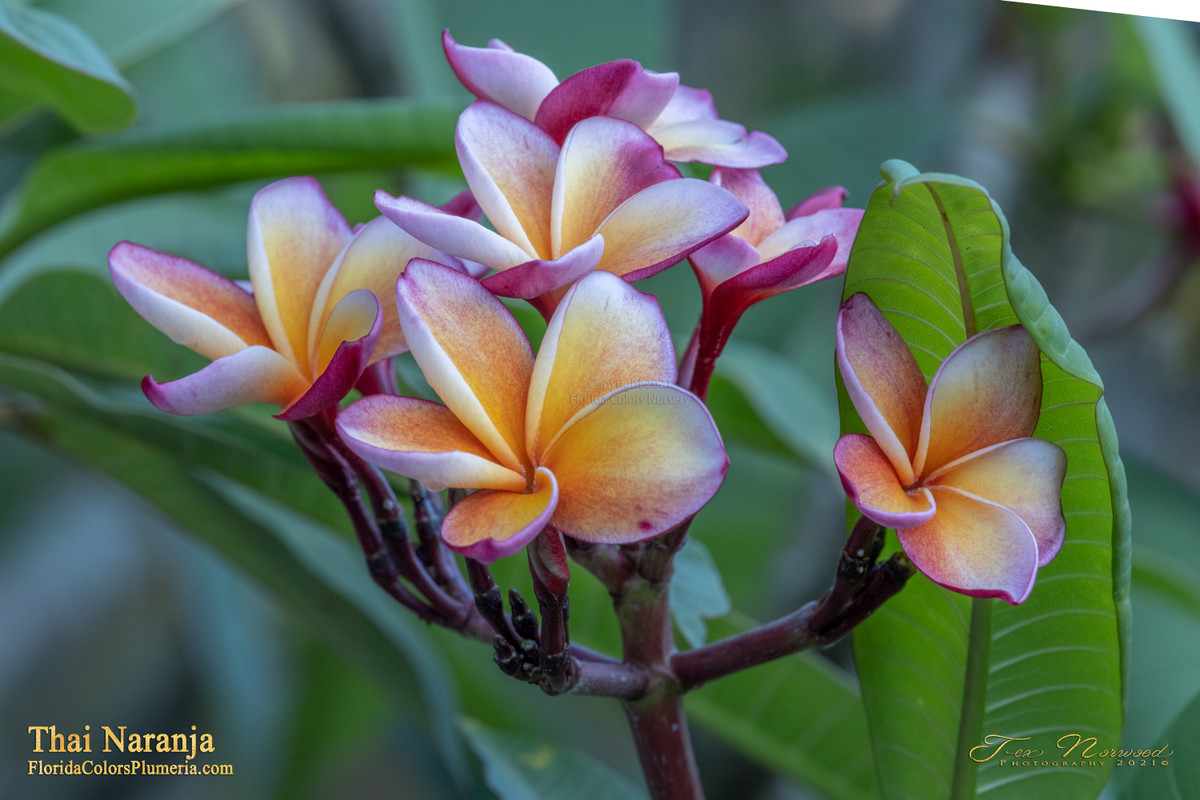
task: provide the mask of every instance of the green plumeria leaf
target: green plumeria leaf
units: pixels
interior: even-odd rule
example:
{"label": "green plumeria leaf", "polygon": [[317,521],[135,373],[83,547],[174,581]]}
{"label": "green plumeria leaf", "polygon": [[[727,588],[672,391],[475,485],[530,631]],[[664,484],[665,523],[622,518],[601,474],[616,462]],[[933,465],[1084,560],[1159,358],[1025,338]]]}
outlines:
{"label": "green plumeria leaf", "polygon": [[133,131],[101,141],[72,145],[51,152],[37,162],[0,211],[0,257],[47,228],[70,217],[104,205],[147,195],[216,186],[247,180],[353,170],[416,167],[449,172],[458,170],[452,140],[457,108],[447,104],[418,104],[404,100],[353,101],[274,108],[220,123],[171,131]]}
{"label": "green plumeria leaf", "polygon": [[717,618],[729,613],[732,605],[723,585],[720,573],[709,550],[698,540],[690,538],[683,549],[676,555],[669,595],[670,608],[675,624],[686,642],[692,647],[699,647],[707,641],[706,618]]}
{"label": "green plumeria leaf", "polygon": [[[1128,639],[1129,517],[1124,475],[1100,379],[1035,280],[1010,251],[1007,221],[983,188],[956,175],[920,174],[905,162],[889,161],[883,167],[885,181],[871,196],[846,273],[845,296],[866,291],[907,342],[928,380],[952,349],[974,332],[1021,322],[1042,349],[1043,401],[1036,436],[1060,444],[1069,459],[1062,499],[1067,525],[1066,543],[1054,561],[1040,570],[1031,597],[1021,606],[968,598],[941,588],[920,575],[855,633],[855,649],[881,784],[887,798],[1022,798],[1095,797],[1103,787],[1113,765],[1051,768],[1001,766],[999,757],[979,763],[968,756],[987,734],[1028,739],[1021,746],[1055,752],[1055,740],[1067,733],[1093,736],[1109,747],[1120,742],[1124,665]],[[843,390],[840,400],[844,432],[865,430]]]}
{"label": "green plumeria leaf", "polygon": [[523,735],[490,730],[475,720],[465,719],[459,726],[472,748],[483,763],[486,782],[501,800],[558,800],[565,797],[574,800],[646,800],[646,793],[607,767],[582,753]]}
{"label": "green plumeria leaf", "polygon": [[133,120],[136,110],[132,89],[96,44],[76,26],[61,17],[37,8],[0,6],[0,124],[32,108],[50,106],[77,128],[87,132],[110,130],[125,126]]}

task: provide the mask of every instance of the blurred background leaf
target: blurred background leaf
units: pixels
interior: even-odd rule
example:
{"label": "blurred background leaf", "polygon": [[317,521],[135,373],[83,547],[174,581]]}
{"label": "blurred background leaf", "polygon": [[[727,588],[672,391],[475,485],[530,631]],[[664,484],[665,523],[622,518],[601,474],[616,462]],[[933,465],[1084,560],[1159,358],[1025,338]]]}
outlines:
{"label": "blurred background leaf", "polygon": [[38,8],[0,6],[0,131],[20,117],[47,105],[82,131],[99,131],[119,128],[131,122],[137,110],[132,89],[97,45],[78,27],[62,17]]}
{"label": "blurred background leaf", "polygon": [[513,734],[493,731],[474,720],[462,720],[461,727],[468,741],[483,763],[487,783],[501,800],[552,800],[566,796],[583,800],[641,800],[647,797],[646,793],[583,754],[566,749],[560,744],[552,744]]}

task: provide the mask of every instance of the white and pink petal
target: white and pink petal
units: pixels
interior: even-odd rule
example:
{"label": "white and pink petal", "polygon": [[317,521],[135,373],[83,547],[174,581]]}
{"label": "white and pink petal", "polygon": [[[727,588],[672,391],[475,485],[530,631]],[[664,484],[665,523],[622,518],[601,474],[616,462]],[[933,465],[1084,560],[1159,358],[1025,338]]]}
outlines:
{"label": "white and pink petal", "polygon": [[789,221],[798,217],[809,215],[821,210],[838,208],[842,207],[848,192],[843,186],[831,186],[820,190],[805,198],[795,205],[785,213],[785,218]]}
{"label": "white and pink petal", "polygon": [[481,279],[481,283],[490,291],[499,296],[520,298],[530,300],[558,289],[564,289],[597,267],[603,254],[604,241],[602,236],[596,235],[552,261],[532,260]]}
{"label": "white and pink petal", "polygon": [[839,274],[845,270],[863,213],[861,209],[837,208],[821,210],[792,219],[763,239],[758,245],[764,260],[768,260],[804,244],[818,241],[827,236],[835,236],[838,247],[831,265]]}
{"label": "white and pink petal", "polygon": [[710,181],[732,193],[748,207],[749,215],[745,221],[732,231],[731,235],[739,237],[756,247],[769,235],[781,227],[785,222],[782,208],[774,192],[769,188],[757,169],[740,169],[716,167],[710,177]]}
{"label": "white and pink petal", "polygon": [[351,449],[370,463],[417,480],[432,490],[439,491],[448,487],[465,488],[486,488],[521,492],[527,483],[524,476],[497,463],[489,451],[445,406],[421,399],[388,395],[371,395],[353,403],[339,413],[337,423],[339,434]]}
{"label": "white and pink petal", "polygon": [[755,169],[785,161],[788,154],[781,144],[770,135],[760,131],[748,132],[742,125],[725,120],[712,119],[681,122],[672,125],[654,128],[651,133],[662,146],[668,160],[679,162],[696,162],[734,168]]}
{"label": "white and pink petal", "polygon": [[651,131],[681,122],[719,118],[710,91],[679,84],[670,100],[647,130]]}
{"label": "white and pink petal", "polygon": [[731,232],[696,250],[688,257],[705,294],[710,294],[721,284],[739,274],[761,263],[761,255],[753,245]]}
{"label": "white and pink petal", "polygon": [[428,204],[406,197],[394,197],[381,190],[374,194],[375,204],[382,214],[417,239],[431,247],[455,257],[471,261],[491,269],[504,270],[529,261],[533,254],[473,220],[449,213]]}
{"label": "white and pink petal", "polygon": [[141,382],[144,394],[160,410],[179,415],[198,415],[224,410],[241,404],[262,402],[285,406],[310,388],[310,383],[290,362],[272,348],[256,345],[217,359],[192,375],[166,383],[159,383],[148,375]]}
{"label": "white and pink petal", "polygon": [[447,59],[455,75],[465,87],[477,97],[497,104],[533,121],[541,102],[559,82],[553,72],[541,62],[527,55],[516,52],[501,42],[493,40],[488,48],[467,47],[456,43],[447,31],[443,31],[443,46]]}
{"label": "white and pink petal", "polygon": [[270,346],[270,339],[261,321],[253,296],[238,284],[189,261],[128,242],[121,242],[109,254],[110,274],[118,291],[142,317],[173,340],[211,359],[221,358],[253,345]]}
{"label": "white and pink petal", "polygon": [[679,84],[677,73],[656,73],[645,69],[635,61],[624,59],[601,64],[570,76],[551,91],[538,109],[534,122],[559,142],[563,142],[572,128],[582,120],[592,117],[609,117],[624,120],[644,129],[656,119],[672,99]]}

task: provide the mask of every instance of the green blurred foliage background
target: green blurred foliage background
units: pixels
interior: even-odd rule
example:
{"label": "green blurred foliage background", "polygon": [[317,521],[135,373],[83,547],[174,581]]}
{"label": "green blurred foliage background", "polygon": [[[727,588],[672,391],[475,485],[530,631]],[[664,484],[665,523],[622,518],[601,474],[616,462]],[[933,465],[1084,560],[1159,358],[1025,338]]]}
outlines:
{"label": "green blurred foliage background", "polygon": [[[7,16],[49,13],[76,26],[120,75],[62,91],[97,102],[64,115],[33,99],[10,61],[0,66],[0,438],[0,796],[74,798],[488,798],[479,762],[455,731],[458,715],[539,741],[566,743],[638,782],[636,761],[617,705],[589,698],[549,698],[500,676],[484,647],[414,625],[385,605],[345,549],[323,552],[304,526],[349,530],[264,409],[243,409],[214,424],[162,419],[135,390],[140,374],[177,378],[197,364],[126,309],[104,278],[106,250],[122,238],[180,254],[232,276],[244,277],[245,215],[252,192],[272,178],[315,172],[352,224],[372,218],[374,188],[440,202],[461,188],[449,138],[455,114],[469,101],[443,60],[439,35],[445,27],[464,45],[499,38],[549,64],[559,75],[622,56],[712,90],[722,116],[771,133],[790,151],[788,163],[764,171],[785,206],[830,183],[848,187],[850,205],[864,205],[887,157],[977,180],[1004,206],[1021,261],[1035,273],[1104,378],[1128,470],[1134,519],[1134,640],[1127,693],[1126,744],[1156,746],[1179,711],[1200,689],[1200,353],[1200,222],[1173,213],[1173,182],[1194,173],[1199,149],[1177,97],[1200,98],[1197,26],[1176,24],[1183,55],[1146,49],[1158,34],[1124,17],[979,0],[773,0],[735,5],[707,0],[611,0],[608,4],[408,0],[4,0]],[[709,626],[713,635],[785,612],[824,591],[843,535],[843,496],[827,456],[837,435],[831,332],[841,287],[830,284],[772,300],[747,313],[718,377],[711,405],[734,459],[727,484],[693,529],[718,565],[734,612]],[[816,694],[854,700],[851,654],[845,642],[818,656],[752,672],[748,681],[698,695],[689,708],[708,797],[770,800],[871,796],[869,756],[854,713],[811,704]],[[71,731],[107,724],[145,731],[210,731],[236,776],[219,779],[28,778],[29,724]],[[700,297],[685,266],[641,285],[656,292],[678,337],[693,326]],[[580,577],[573,588],[572,632],[603,644],[614,636],[603,592]],[[1107,794],[1137,798],[1139,772],[1117,772]],[[166,515],[113,477],[165,502],[185,497]],[[804,753],[822,743],[843,753],[822,762]],[[229,479],[270,497],[243,497]]]}

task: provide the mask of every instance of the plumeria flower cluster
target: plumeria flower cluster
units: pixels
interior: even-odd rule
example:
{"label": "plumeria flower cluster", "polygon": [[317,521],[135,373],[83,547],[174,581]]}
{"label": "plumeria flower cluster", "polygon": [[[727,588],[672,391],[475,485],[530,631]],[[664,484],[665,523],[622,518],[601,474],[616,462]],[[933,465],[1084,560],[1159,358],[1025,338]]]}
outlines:
{"label": "plumeria flower cluster", "polygon": [[[379,190],[374,199],[382,216],[352,229],[312,178],[288,178],[261,189],[251,203],[247,245],[248,287],[184,259],[125,242],[110,252],[110,273],[120,293],[152,324],[213,362],[193,375],[162,384],[147,375],[142,388],[153,404],[173,414],[203,414],[250,402],[273,402],[318,471],[334,486],[347,474],[375,486],[372,501],[387,512],[389,488],[370,477],[371,463],[418,481],[423,491],[461,490],[439,527],[440,542],[478,562],[490,562],[541,541],[536,551],[557,564],[563,542],[623,546],[682,530],[717,491],[729,462],[704,400],[716,361],[742,315],[758,301],[843,273],[863,212],[843,206],[845,189],[824,188],[786,212],[758,170],[787,156],[775,139],[718,117],[710,95],[627,59],[598,65],[560,81],[546,65],[495,40],[483,48],[462,46],[446,32],[442,43],[452,71],[477,98],[459,117],[454,141],[469,192],[442,207]],[[1063,528],[1056,504],[1063,471],[1062,451],[1031,437],[1040,395],[1036,347],[1021,328],[981,333],[954,352],[928,387],[907,350],[868,299],[856,297],[839,315],[837,363],[871,435],[843,436],[835,455],[845,486],[865,516],[895,530],[916,567],[951,589],[1019,602],[1029,595],[1034,575],[1061,545]],[[681,361],[656,300],[630,284],[687,259],[697,277],[703,308]],[[409,350],[440,402],[395,395],[389,359]],[[538,353],[499,296],[528,301],[548,322]],[[711,166],[709,180],[682,176],[681,161]],[[376,569],[384,536],[361,537]],[[352,495],[342,493],[358,526],[371,527]],[[414,582],[435,598],[449,579]],[[967,404],[964,386],[982,390],[986,403]],[[398,550],[401,573],[417,562]],[[344,401],[356,387],[366,396],[348,405]]]}

